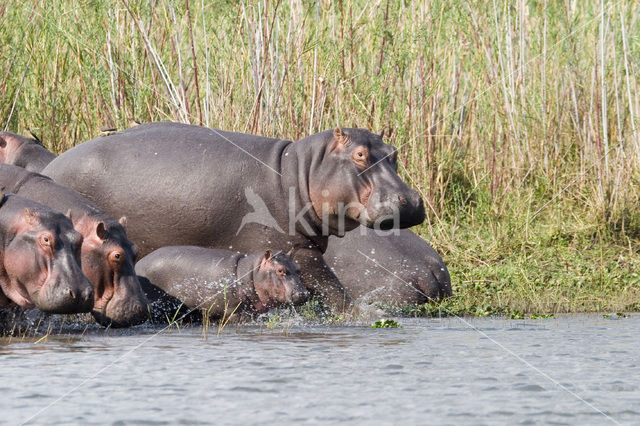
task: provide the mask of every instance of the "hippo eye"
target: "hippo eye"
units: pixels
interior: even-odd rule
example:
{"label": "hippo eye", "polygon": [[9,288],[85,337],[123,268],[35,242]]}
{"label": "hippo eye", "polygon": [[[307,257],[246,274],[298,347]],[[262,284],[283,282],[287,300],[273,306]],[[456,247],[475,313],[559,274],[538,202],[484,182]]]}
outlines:
{"label": "hippo eye", "polygon": [[284,267],[278,267],[276,270],[276,272],[279,276],[284,277],[286,275],[286,271]]}
{"label": "hippo eye", "polygon": [[110,254],[110,258],[113,262],[118,263],[122,262],[124,259],[124,254],[118,251],[115,251]]}
{"label": "hippo eye", "polygon": [[42,235],[40,238],[40,244],[44,247],[52,247],[53,245],[53,239],[51,236],[47,235]]}
{"label": "hippo eye", "polygon": [[367,149],[363,147],[360,147],[354,151],[352,155],[352,159],[356,166],[362,169],[367,167],[369,162],[369,153]]}

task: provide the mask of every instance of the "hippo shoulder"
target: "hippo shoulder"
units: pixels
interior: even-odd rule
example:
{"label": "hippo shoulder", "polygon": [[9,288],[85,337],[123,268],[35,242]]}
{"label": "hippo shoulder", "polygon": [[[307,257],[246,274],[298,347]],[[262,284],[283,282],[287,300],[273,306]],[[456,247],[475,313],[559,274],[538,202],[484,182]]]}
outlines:
{"label": "hippo shoulder", "polygon": [[[109,161],[107,151],[97,139],[93,139],[77,146],[65,152],[51,161],[40,173],[51,178],[56,181],[67,175],[84,175],[92,173],[99,170],[105,170],[106,165]],[[73,163],[72,169],[68,166]]]}

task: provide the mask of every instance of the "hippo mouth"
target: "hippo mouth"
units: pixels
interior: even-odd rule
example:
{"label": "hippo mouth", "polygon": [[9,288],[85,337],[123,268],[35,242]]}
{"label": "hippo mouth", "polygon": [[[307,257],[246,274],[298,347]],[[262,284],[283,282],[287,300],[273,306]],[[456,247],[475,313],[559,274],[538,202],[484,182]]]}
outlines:
{"label": "hippo mouth", "polygon": [[6,297],[14,303],[25,309],[32,309],[36,307],[32,299],[38,300],[40,289],[36,290],[33,294],[33,298],[29,296],[24,288],[21,286],[17,288],[2,289]]}
{"label": "hippo mouth", "polygon": [[[110,297],[106,302],[104,297],[99,301],[101,308],[92,310],[92,315],[97,323],[104,327],[119,328],[124,328],[140,324],[144,322],[148,319],[148,312],[137,305],[133,304],[126,304],[122,312],[118,312],[118,307],[114,308],[110,305],[114,302],[114,297]],[[117,310],[114,313],[113,309]]]}
{"label": "hippo mouth", "polygon": [[115,321],[111,318],[100,311],[93,310],[92,315],[95,321],[99,324],[104,327],[121,328],[127,327],[128,324]]}
{"label": "hippo mouth", "polygon": [[265,313],[269,311],[269,307],[265,305],[259,300],[257,300],[253,305],[254,309],[259,313]]}
{"label": "hippo mouth", "polygon": [[95,321],[99,324],[104,327],[119,328],[124,328],[129,327],[143,323],[147,318],[146,314],[145,316],[140,315],[140,318],[129,319],[122,321],[118,321],[106,314],[102,312],[93,310],[92,315]]}

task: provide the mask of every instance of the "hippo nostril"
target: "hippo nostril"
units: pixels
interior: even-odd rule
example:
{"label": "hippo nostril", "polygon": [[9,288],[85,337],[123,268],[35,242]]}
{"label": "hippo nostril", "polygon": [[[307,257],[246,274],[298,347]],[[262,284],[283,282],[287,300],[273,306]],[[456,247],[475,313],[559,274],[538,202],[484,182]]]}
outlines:
{"label": "hippo nostril", "polygon": [[73,290],[71,289],[68,290],[69,295],[72,300],[75,300],[76,296]]}
{"label": "hippo nostril", "polygon": [[399,195],[398,196],[398,202],[401,204],[406,204],[406,200],[403,196]]}
{"label": "hippo nostril", "polygon": [[84,290],[83,289],[82,295],[85,300],[93,299],[93,289],[90,287],[89,287]]}

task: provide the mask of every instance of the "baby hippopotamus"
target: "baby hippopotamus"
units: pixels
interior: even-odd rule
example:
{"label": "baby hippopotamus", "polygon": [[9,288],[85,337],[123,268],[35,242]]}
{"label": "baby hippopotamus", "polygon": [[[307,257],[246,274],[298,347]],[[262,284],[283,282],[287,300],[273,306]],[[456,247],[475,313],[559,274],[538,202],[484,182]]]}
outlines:
{"label": "baby hippopotamus", "polygon": [[246,255],[223,250],[209,249],[192,246],[168,246],[154,251],[139,261],[135,268],[150,304],[150,312],[153,319],[161,321],[173,318],[183,305],[193,311],[200,309],[207,313],[211,319],[219,319],[230,315],[234,312],[253,311],[263,313],[274,307],[286,304],[297,305],[305,302],[310,295],[300,281],[298,268],[288,255],[280,252],[272,253],[269,249],[262,253]]}

